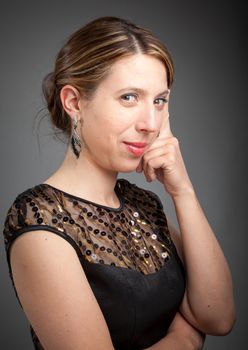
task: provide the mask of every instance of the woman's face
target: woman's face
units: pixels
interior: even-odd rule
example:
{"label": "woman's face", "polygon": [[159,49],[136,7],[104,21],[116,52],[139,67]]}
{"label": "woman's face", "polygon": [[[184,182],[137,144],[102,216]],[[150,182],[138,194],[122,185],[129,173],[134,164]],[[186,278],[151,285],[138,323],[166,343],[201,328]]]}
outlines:
{"label": "woman's face", "polygon": [[[118,172],[130,172],[135,170],[139,163],[141,158],[145,152],[154,141],[159,133],[160,127],[164,118],[168,118],[168,100],[168,91],[166,70],[162,62],[155,58],[144,54],[137,54],[121,59],[114,63],[110,73],[107,77],[99,86],[96,91],[93,99],[89,103],[82,99],[82,108],[81,117],[83,121],[81,129],[81,133],[85,145],[81,155],[87,158],[99,166],[111,171]],[[143,143],[147,145],[140,144],[129,144],[131,143]]]}

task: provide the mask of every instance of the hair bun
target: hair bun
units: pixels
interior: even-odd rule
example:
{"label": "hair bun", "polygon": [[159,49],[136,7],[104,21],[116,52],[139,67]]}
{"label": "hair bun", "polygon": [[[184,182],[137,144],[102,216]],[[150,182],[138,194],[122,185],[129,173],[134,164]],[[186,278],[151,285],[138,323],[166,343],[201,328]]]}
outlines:
{"label": "hair bun", "polygon": [[49,72],[44,78],[42,84],[42,90],[46,100],[47,104],[48,106],[51,98],[51,95],[54,95],[55,86],[54,73],[55,72]]}

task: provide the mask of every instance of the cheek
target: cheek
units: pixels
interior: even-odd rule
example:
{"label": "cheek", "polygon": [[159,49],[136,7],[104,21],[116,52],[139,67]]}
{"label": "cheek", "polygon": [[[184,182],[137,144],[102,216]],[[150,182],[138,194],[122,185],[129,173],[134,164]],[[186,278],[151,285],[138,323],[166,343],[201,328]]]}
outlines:
{"label": "cheek", "polygon": [[130,110],[122,108],[118,105],[113,104],[104,104],[101,109],[99,107],[91,109],[91,113],[87,114],[83,127],[83,134],[86,139],[90,142],[92,142],[92,138],[94,138],[94,142],[99,143],[106,148],[108,144],[113,145],[113,143],[117,143],[119,139],[132,129],[134,122],[135,118]]}
{"label": "cheek", "polygon": [[104,153],[114,148],[112,146],[116,144],[120,133],[119,126],[117,123],[113,123],[109,118],[96,118],[98,119],[93,119],[83,124],[83,133],[82,135],[85,142],[91,150],[95,149],[99,153]]}

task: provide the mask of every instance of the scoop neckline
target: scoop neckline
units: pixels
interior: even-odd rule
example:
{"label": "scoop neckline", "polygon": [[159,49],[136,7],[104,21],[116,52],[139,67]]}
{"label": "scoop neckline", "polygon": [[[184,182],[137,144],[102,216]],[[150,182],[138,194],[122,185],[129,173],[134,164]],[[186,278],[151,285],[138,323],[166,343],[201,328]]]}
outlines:
{"label": "scoop neckline", "polygon": [[115,208],[103,205],[86,199],[72,194],[56,187],[47,183],[42,183],[39,185],[37,186],[42,186],[49,187],[56,191],[63,193],[64,195],[68,197],[76,200],[82,202],[93,205],[97,207],[103,208],[106,209],[113,211],[121,211],[124,207],[125,203],[125,199],[122,195],[120,191],[120,184],[119,179],[117,179],[114,190],[120,202],[120,206],[117,208]]}

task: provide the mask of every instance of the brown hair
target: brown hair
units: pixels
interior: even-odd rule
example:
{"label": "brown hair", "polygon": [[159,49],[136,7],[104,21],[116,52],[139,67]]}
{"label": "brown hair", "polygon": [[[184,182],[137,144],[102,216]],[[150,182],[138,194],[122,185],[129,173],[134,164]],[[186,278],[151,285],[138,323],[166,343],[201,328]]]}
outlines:
{"label": "brown hair", "polygon": [[168,89],[172,85],[174,77],[174,68],[172,59],[165,45],[148,30],[136,25],[129,21],[121,18],[108,16],[98,18],[90,22],[72,34],[57,55],[55,63],[54,71],[46,75],[42,83],[42,89],[46,102],[46,106],[51,116],[52,123],[56,128],[61,130],[67,136],[71,136],[71,119],[64,110],[60,98],[60,92],[63,86],[68,84],[76,88],[81,94],[83,93],[87,99],[91,99],[100,82],[106,77],[113,63],[118,59],[138,53],[154,56],[164,63],[167,73],[167,79]]}

